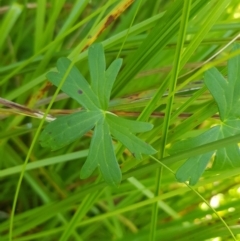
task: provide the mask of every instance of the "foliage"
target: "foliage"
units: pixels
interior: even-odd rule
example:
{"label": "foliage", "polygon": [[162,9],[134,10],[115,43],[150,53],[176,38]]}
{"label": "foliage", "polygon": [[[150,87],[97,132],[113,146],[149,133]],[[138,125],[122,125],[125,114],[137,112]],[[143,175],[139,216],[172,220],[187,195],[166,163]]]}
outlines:
{"label": "foliage", "polygon": [[84,107],[83,111],[59,118],[47,126],[40,137],[40,143],[45,147],[49,147],[54,151],[68,144],[81,137],[94,127],[94,132],[90,146],[89,153],[86,161],[81,170],[81,178],[85,178],[89,177],[98,165],[107,183],[114,186],[118,185],[121,180],[121,172],[116,157],[114,153],[114,149],[111,138],[111,133],[130,150],[134,157],[141,160],[141,153],[154,154],[156,151],[149,145],[138,138],[133,134],[151,130],[153,126],[151,124],[137,121],[126,120],[106,111],[110,97],[111,90],[116,77],[122,63],[121,59],[115,60],[106,71],[105,59],[102,44],[93,44],[89,50],[89,68],[92,81],[91,88],[76,67],[71,68],[71,62],[66,58],[62,58],[58,60],[57,66],[59,73],[52,72],[48,73],[47,78],[58,87],[70,67],[71,69],[62,87],[63,91],[78,102]]}
{"label": "foliage", "polygon": [[[240,102],[240,56],[237,56],[229,60],[228,65],[228,79],[227,81],[215,67],[205,72],[205,83],[217,103],[219,111],[221,122],[220,124],[211,128],[199,136],[197,136],[175,144],[172,148],[172,153],[189,149],[205,144],[232,136],[240,133],[239,106]],[[222,170],[230,168],[236,168],[240,166],[240,153],[238,145],[234,144],[218,150],[209,152],[199,156],[189,158],[178,170],[176,174],[177,179],[182,182],[189,180],[191,185],[196,184],[209,162],[214,153],[214,164],[213,168]],[[236,45],[235,46],[234,50],[238,50],[240,47]]]}
{"label": "foliage", "polygon": [[[240,239],[239,217],[240,207],[239,196],[240,168],[235,158],[238,154],[239,130],[238,86],[240,49],[232,42],[239,42],[239,0],[178,0],[174,1],[152,0],[91,1],[87,0],[32,1],[24,0],[2,0],[0,10],[1,49],[0,80],[0,183],[2,188],[0,198],[0,241],[105,240],[165,240],[231,241]],[[106,149],[111,150],[111,163],[119,175],[115,186],[102,180],[112,177],[93,169],[101,159],[94,158],[103,154]],[[199,166],[190,167],[190,174],[186,171],[184,162],[190,159],[194,160],[203,159]],[[79,171],[85,169],[86,165],[91,165],[89,172],[82,171],[89,178],[79,179]],[[147,153],[134,146],[145,142],[149,144]],[[107,82],[104,76],[111,66],[116,70]],[[135,140],[132,147],[126,140],[127,135]],[[72,90],[68,83],[78,84]],[[41,144],[50,147],[53,151],[39,145],[39,139]],[[100,72],[94,71],[101,62]],[[53,129],[56,136],[47,134]],[[106,88],[98,83],[110,84]],[[98,142],[102,137],[109,141]],[[91,146],[98,146],[99,154],[96,150]],[[100,55],[95,53],[96,49],[100,50]],[[150,145],[157,151],[153,156],[153,150]],[[89,116],[91,121],[86,121]]]}

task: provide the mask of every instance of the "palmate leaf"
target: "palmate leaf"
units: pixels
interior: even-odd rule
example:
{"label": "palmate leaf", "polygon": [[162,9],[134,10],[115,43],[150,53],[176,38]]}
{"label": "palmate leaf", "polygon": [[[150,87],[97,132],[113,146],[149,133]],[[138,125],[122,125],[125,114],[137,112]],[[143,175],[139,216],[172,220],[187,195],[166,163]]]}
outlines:
{"label": "palmate leaf", "polygon": [[[199,136],[175,143],[169,152],[175,153],[189,149],[228,137],[235,135],[240,133],[240,80],[240,56],[237,56],[228,61],[228,80],[226,80],[216,68],[208,70],[205,74],[205,83],[217,103],[221,120],[221,124],[212,128]],[[222,169],[238,167],[240,166],[240,153],[238,145],[236,144],[195,157],[190,158],[177,170],[176,177],[180,182],[189,181],[190,185],[196,184],[206,168],[213,155],[214,155],[214,159],[213,168],[218,169]],[[240,48],[240,46],[235,45],[234,50]]]}
{"label": "palmate leaf", "polygon": [[157,151],[133,134],[151,130],[154,126],[148,123],[123,119],[116,116],[106,110],[108,106],[112,87],[122,64],[122,59],[115,59],[106,71],[104,51],[101,44],[94,44],[89,49],[89,66],[91,78],[91,87],[76,67],[72,65],[71,61],[66,58],[60,58],[57,63],[58,72],[51,72],[47,74],[48,79],[55,85],[59,86],[64,77],[65,81],[62,87],[63,91],[83,106],[84,110],[80,112],[58,118],[47,126],[40,135],[40,142],[43,147],[47,147],[56,150],[67,145],[80,138],[87,132],[92,129],[94,130],[87,159],[82,168],[80,174],[80,178],[88,178],[98,166],[106,182],[111,185],[116,186],[121,182],[121,173],[114,150],[111,134],[131,151],[136,158],[140,159],[142,154],[153,154]]}

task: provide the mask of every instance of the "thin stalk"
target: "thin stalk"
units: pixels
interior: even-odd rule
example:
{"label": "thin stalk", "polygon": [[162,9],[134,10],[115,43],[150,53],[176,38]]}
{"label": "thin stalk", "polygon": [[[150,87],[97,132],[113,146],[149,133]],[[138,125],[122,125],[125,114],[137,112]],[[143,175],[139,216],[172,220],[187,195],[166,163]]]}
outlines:
{"label": "thin stalk", "polygon": [[[233,240],[237,241],[236,237],[235,236],[232,231],[228,225],[224,220],[218,213],[209,203],[201,194],[186,182],[183,183],[193,192],[199,197],[200,197],[205,204],[210,208],[219,219],[222,223],[227,229],[228,230],[230,235],[232,236]],[[150,156],[152,159],[158,163],[163,167],[173,174],[175,175],[174,171],[168,167],[160,161],[154,157],[152,156]]]}
{"label": "thin stalk", "polygon": [[[175,56],[173,65],[173,69],[171,77],[170,82],[169,94],[174,93],[175,93],[176,85],[180,68],[181,59],[181,55],[183,51],[184,42],[187,30],[187,26],[191,7],[191,0],[185,0],[184,3],[181,23],[180,26],[179,38],[177,43]],[[168,132],[172,109],[174,99],[174,95],[172,95],[168,100],[166,110],[163,126],[163,132],[161,141],[159,155],[161,160],[165,155],[165,148],[167,141]],[[157,203],[154,203],[152,211],[152,217],[150,229],[150,236],[149,240],[153,240],[152,241],[156,240],[156,232],[158,213],[158,207]],[[160,190],[160,186],[162,175],[163,168],[161,167],[157,170],[156,179],[156,183],[155,196],[158,196]]]}
{"label": "thin stalk", "polygon": [[22,182],[26,168],[31,155],[34,147],[37,141],[37,139],[44,124],[46,118],[58,94],[64,83],[72,68],[74,64],[74,62],[72,62],[69,67],[59,85],[53,96],[53,97],[44,114],[43,118],[42,118],[34,136],[33,140],[31,144],[28,152],[22,167],[22,171],[21,171],[14,197],[10,219],[9,236],[9,241],[12,241],[13,235],[13,231],[14,217],[16,209],[17,202]]}
{"label": "thin stalk", "polygon": [[138,4],[137,8],[135,12],[129,27],[127,31],[126,35],[120,48],[117,56],[116,59],[119,58],[120,55],[125,43],[127,39],[131,28],[133,24],[139,10],[142,3],[142,0],[140,0]]}

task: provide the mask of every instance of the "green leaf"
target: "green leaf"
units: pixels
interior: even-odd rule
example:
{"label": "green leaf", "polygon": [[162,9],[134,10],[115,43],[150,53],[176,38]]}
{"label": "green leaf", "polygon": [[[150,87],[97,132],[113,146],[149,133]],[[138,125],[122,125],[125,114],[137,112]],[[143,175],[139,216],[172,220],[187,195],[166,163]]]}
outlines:
{"label": "green leaf", "polygon": [[91,144],[88,157],[86,161],[81,170],[80,177],[85,178],[89,177],[98,165],[100,169],[106,182],[114,186],[116,186],[120,183],[121,179],[121,172],[114,152],[114,148],[112,143],[111,134],[109,130],[108,123],[104,120],[98,122],[95,128],[94,133]]}
{"label": "green leaf", "polygon": [[122,59],[117,59],[113,61],[106,71],[105,78],[104,93],[104,97],[102,98],[105,98],[107,103],[109,103],[111,92],[113,85],[119,72],[122,65]]}
{"label": "green leaf", "polygon": [[129,129],[132,133],[138,133],[150,131],[153,127],[153,125],[149,123],[138,121],[134,121],[118,117],[118,116],[112,114],[108,114],[107,116],[108,120],[109,120],[114,123],[120,126],[124,126],[124,127]]}
{"label": "green leaf", "polygon": [[89,67],[91,78],[91,85],[94,92],[99,98],[99,100],[103,109],[107,108],[107,103],[105,98],[103,98],[104,94],[105,80],[105,72],[106,66],[105,59],[104,50],[101,44],[99,43],[90,46],[88,56],[89,54]]}
{"label": "green leaf", "polygon": [[[214,153],[215,153],[214,163],[213,168],[218,169],[223,169],[240,166],[240,154],[239,149],[237,144],[235,144],[219,150],[210,152],[200,156],[189,158],[178,170],[176,174],[176,178],[181,182],[189,181],[190,185],[195,185],[203,173],[207,166],[210,160]],[[220,125],[214,127],[200,135],[194,138],[190,138],[186,140],[176,143],[171,150],[172,154],[199,146],[205,144],[232,136],[240,133],[240,120],[230,120],[225,122]]]}
{"label": "green leaf", "polygon": [[[230,108],[228,113],[229,119],[232,117],[236,117],[240,118],[240,107],[239,109],[240,101],[240,55],[238,55],[228,61],[228,73],[229,85],[229,89],[224,91],[226,92],[224,93],[228,93],[229,90],[232,94],[231,96],[229,93],[229,100],[228,107]],[[238,44],[234,44],[233,51],[235,51],[239,49],[240,47],[240,45]]]}
{"label": "green leaf", "polygon": [[[100,108],[100,104],[98,99],[97,97],[92,90],[88,83],[79,71],[75,66],[73,66],[70,71],[61,89],[64,92],[68,95],[74,99],[79,103],[86,109],[93,110],[97,110]],[[50,72],[47,74],[47,78],[56,86],[58,87],[60,83],[67,71],[71,64],[70,60],[66,58],[60,58],[57,62],[57,68],[59,72],[60,73],[54,72]]]}
{"label": "green leaf", "polygon": [[218,104],[219,113],[222,120],[224,120],[225,119],[227,115],[228,99],[226,95],[229,95],[223,90],[227,89],[227,82],[226,80],[216,68],[213,68],[205,72],[204,77],[206,86],[207,86],[210,92],[213,96],[215,100]]}
{"label": "green leaf", "polygon": [[97,121],[102,117],[102,113],[98,111],[82,111],[84,112],[79,112],[66,116],[59,117],[54,121],[47,125],[41,134],[39,139],[40,143],[43,147],[49,147],[53,150],[59,149],[71,143],[77,139],[82,137],[85,133],[92,129]]}
{"label": "green leaf", "polygon": [[193,138],[189,138],[185,140],[180,141],[175,143],[169,151],[170,154],[176,154],[179,152],[184,151],[195,148],[195,147],[212,142],[212,141],[217,139],[218,133],[220,129],[220,127],[218,126],[216,126],[205,132],[200,135]]}
{"label": "green leaf", "polygon": [[[127,147],[133,155],[135,157],[138,159],[142,158],[141,154],[149,154],[147,155],[155,154],[157,151],[150,145],[144,142],[133,134],[130,128],[128,128],[120,123],[119,122],[115,122],[111,115],[107,115],[107,119],[110,127],[110,130],[114,137]],[[121,119],[123,118],[118,118]]]}
{"label": "green leaf", "polygon": [[71,143],[85,134],[85,133],[94,128],[94,131],[90,146],[88,157],[81,170],[80,177],[85,178],[89,177],[98,166],[103,177],[109,185],[117,186],[121,180],[121,173],[117,159],[115,155],[111,134],[118,140],[124,144],[133,154],[137,159],[141,159],[141,154],[154,154],[156,151],[151,146],[144,142],[133,134],[134,133],[149,131],[153,128],[152,124],[120,118],[106,111],[110,97],[112,87],[114,82],[121,67],[122,59],[115,59],[106,72],[104,51],[102,44],[95,44],[89,48],[89,67],[91,79],[91,87],[75,66],[73,66],[72,62],[66,58],[60,58],[57,63],[58,72],[51,72],[46,75],[54,85],[59,86],[63,78],[67,78],[66,79],[61,89],[85,108],[85,110],[81,112],[58,118],[47,126],[40,135],[40,142],[43,147],[50,147],[53,151]]}
{"label": "green leaf", "polygon": [[[214,153],[214,151],[207,153],[200,156],[194,157],[189,158],[177,171],[176,173],[176,177],[179,182],[184,182],[189,180],[189,184],[191,185],[195,185],[205,170],[209,161],[211,157]],[[219,130],[219,126],[213,128],[194,138],[190,138],[176,143],[173,146],[170,151],[171,154],[175,154],[198,146],[212,142],[212,141],[217,139],[218,134]]]}
{"label": "green leaf", "polygon": [[212,155],[213,155],[214,151],[213,152],[207,153],[197,157],[190,158],[180,167],[176,173],[176,177],[179,182],[185,182],[189,180],[189,184],[191,185],[195,185],[198,181],[202,175],[206,168]]}
{"label": "green leaf", "polygon": [[99,98],[99,100],[101,104],[102,109],[106,110],[108,106],[108,103],[110,99],[110,96],[113,85],[116,79],[118,73],[122,65],[122,59],[117,59],[112,62],[109,67],[105,73],[106,66],[104,52],[104,50],[101,44],[98,43],[91,46],[90,45],[89,52],[89,66],[91,78],[92,88],[95,93]]}
{"label": "green leaf", "polygon": [[[199,136],[175,143],[169,152],[176,153],[215,141],[223,139],[240,133],[240,90],[240,56],[237,56],[228,61],[228,80],[226,80],[216,68],[208,70],[205,74],[205,82],[209,90],[217,103],[219,109],[220,117],[222,121],[220,125],[214,127]],[[213,155],[214,155],[214,162],[212,168],[217,169],[235,168],[240,166],[240,153],[238,145],[236,144],[199,156],[190,158],[177,170],[176,175],[177,180],[181,182],[189,181],[190,185],[196,184],[206,168]],[[235,45],[234,50],[240,48],[239,45]]]}
{"label": "green leaf", "polygon": [[[240,117],[240,107],[239,109],[240,101],[240,55],[234,57],[228,61],[228,80],[226,80],[216,68],[206,71],[205,76],[205,83],[211,93],[216,101],[217,102],[221,119],[223,121],[227,119],[232,119]],[[233,50],[233,51],[239,49],[239,45],[235,44]]]}
{"label": "green leaf", "polygon": [[[221,169],[228,168],[233,167],[231,168],[239,167],[240,165],[240,153],[239,148],[237,144],[224,148],[219,150],[217,150],[213,167],[217,169]],[[220,127],[218,138],[215,140],[218,140],[235,135],[240,133],[240,122],[239,118],[234,120],[228,120],[222,123]]]}

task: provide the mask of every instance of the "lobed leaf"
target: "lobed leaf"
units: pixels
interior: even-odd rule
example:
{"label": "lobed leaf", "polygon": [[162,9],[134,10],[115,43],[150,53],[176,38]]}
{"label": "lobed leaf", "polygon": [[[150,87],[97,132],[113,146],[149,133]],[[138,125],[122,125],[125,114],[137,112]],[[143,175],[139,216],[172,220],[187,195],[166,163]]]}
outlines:
{"label": "lobed leaf", "polygon": [[121,182],[121,172],[115,154],[111,136],[111,133],[130,150],[137,159],[141,159],[141,154],[153,154],[157,151],[133,134],[134,133],[149,131],[153,128],[152,124],[148,123],[123,119],[116,116],[105,111],[107,109],[112,87],[122,64],[122,60],[118,59],[113,62],[105,72],[106,65],[103,46],[100,44],[95,44],[89,48],[89,66],[91,78],[91,87],[75,66],[72,66],[71,61],[66,58],[60,58],[57,63],[58,72],[51,72],[46,75],[54,85],[59,86],[63,78],[67,78],[61,88],[64,92],[77,101],[86,109],[85,111],[58,118],[47,126],[40,135],[40,142],[43,147],[49,147],[53,150],[58,149],[70,143],[84,135],[88,131],[94,128],[94,133],[91,142],[88,157],[81,170],[80,177],[85,178],[89,177],[98,166],[103,177],[108,184],[116,186]]}
{"label": "lobed leaf", "polygon": [[138,121],[134,121],[118,117],[118,116],[112,114],[108,114],[107,117],[107,119],[116,124],[119,125],[119,129],[121,125],[122,126],[129,129],[132,133],[139,133],[149,131],[153,128],[153,125],[150,123]]}
{"label": "lobed leaf", "polygon": [[105,71],[106,67],[104,51],[103,47],[100,43],[96,43],[96,44],[90,46],[88,54],[89,58],[88,58],[90,74],[91,78],[91,85],[94,92],[98,97],[102,108],[105,109],[107,108],[107,103],[105,98],[104,98],[105,78]]}
{"label": "lobed leaf", "polygon": [[215,100],[218,104],[218,107],[221,120],[225,120],[227,116],[228,108],[228,99],[226,95],[227,94],[228,96],[228,93],[225,92],[225,89],[227,89],[227,84],[226,80],[216,68],[213,68],[205,72],[204,77],[204,81],[211,94],[212,94]]}
{"label": "lobed leaf", "polygon": [[[235,144],[203,155],[195,157],[190,158],[178,169],[176,173],[176,177],[178,181],[183,182],[189,180],[191,185],[196,184],[206,168],[210,160],[214,153],[215,153],[213,168],[218,169],[223,169],[240,166],[240,153],[239,148],[237,144]],[[199,136],[175,143],[171,149],[170,153],[177,153],[186,150],[191,149],[198,146],[229,137],[240,133],[240,120],[230,120],[225,122],[220,125],[214,127],[200,135]]]}
{"label": "lobed leaf", "polygon": [[112,142],[111,133],[110,135],[109,127],[106,120],[100,120],[96,125],[94,130],[94,134],[91,143],[88,156],[86,161],[83,166],[80,173],[80,178],[86,178],[90,176],[98,165],[104,178],[107,183],[113,186],[117,186],[121,180],[121,172],[114,152],[114,148]]}
{"label": "lobed leaf", "polygon": [[[227,119],[231,119],[233,118],[240,117],[240,107],[239,109],[240,101],[240,55],[234,57],[228,61],[228,80],[226,80],[216,68],[211,69],[206,71],[204,79],[206,85],[213,96],[218,105],[219,110],[221,119],[223,122]],[[240,45],[235,44],[233,50],[236,50],[240,48]]]}
{"label": "lobed leaf", "polygon": [[[235,144],[225,148],[217,150],[214,161],[214,168],[217,169],[233,168],[238,167],[240,166],[240,153],[239,148],[237,144]],[[240,133],[240,122],[239,118],[234,120],[228,120],[223,123],[220,127],[219,134],[217,140],[232,136]]]}
{"label": "lobed leaf", "polygon": [[[228,61],[228,80],[226,80],[216,68],[208,70],[205,74],[205,83],[217,103],[222,123],[219,125],[212,128],[201,135],[175,144],[170,152],[175,153],[188,149],[232,136],[240,133],[240,90],[240,57],[239,55]],[[221,149],[188,159],[176,172],[176,178],[181,182],[189,180],[190,184],[192,185],[196,184],[207,166],[212,156],[215,154],[214,159],[213,168],[218,169],[235,168],[240,166],[240,153],[238,145],[235,144]],[[239,49],[240,45],[235,45],[233,50]]]}
{"label": "lobed leaf", "polygon": [[[75,66],[73,66],[70,71],[61,89],[61,90],[74,99],[79,103],[86,109],[91,110],[97,110],[100,108],[100,104],[98,98],[94,93],[88,83],[79,71]],[[50,72],[47,74],[47,78],[56,86],[60,86],[59,85],[71,64],[70,60],[66,58],[60,58],[57,62],[57,68],[59,72]]]}
{"label": "lobed leaf", "polygon": [[91,78],[91,81],[93,90],[98,97],[101,104],[102,109],[106,110],[107,109],[110,98],[111,91],[115,80],[120,69],[122,64],[122,59],[117,59],[112,62],[107,70],[106,71],[106,66],[103,46],[99,43],[98,43],[91,46],[90,45],[89,52],[89,66]]}
{"label": "lobed leaf", "polygon": [[176,175],[176,179],[180,182],[184,182],[189,181],[190,186],[191,185],[195,185],[198,181],[202,175],[206,168],[212,155],[213,155],[214,151],[211,152],[207,153],[206,153],[200,156],[196,157],[189,158],[177,171],[175,177]]}
{"label": "lobed leaf", "polygon": [[179,152],[185,151],[201,145],[209,143],[217,139],[218,134],[220,127],[218,126],[216,126],[198,136],[177,142],[173,145],[169,151],[170,154],[176,154]]}
{"label": "lobed leaf", "polygon": [[49,147],[53,150],[59,149],[71,143],[77,139],[82,137],[85,133],[92,129],[97,122],[102,116],[102,112],[98,111],[85,111],[81,112],[77,112],[70,115],[59,117],[55,120],[47,125],[41,134],[39,139],[40,143],[43,147]]}
{"label": "lobed leaf", "polygon": [[[176,177],[179,182],[184,182],[189,180],[190,185],[195,185],[205,170],[208,164],[211,157],[214,153],[214,151],[208,153],[206,153],[200,156],[194,157],[192,157],[186,160],[184,164],[178,169],[176,173]],[[180,152],[191,149],[198,146],[212,142],[212,141],[217,139],[218,134],[219,130],[219,126],[217,127],[211,128],[211,129],[196,137],[187,139],[183,141],[178,142],[174,144],[170,151],[171,154]]]}
{"label": "lobed leaf", "polygon": [[[229,90],[228,100],[229,110],[228,116],[230,120],[231,117],[236,117],[240,118],[240,107],[239,109],[240,101],[240,55],[237,55],[229,60],[228,63],[228,73],[229,87],[230,88],[225,90],[226,94],[227,94]],[[240,47],[240,45],[238,44],[234,44],[233,49],[233,51],[238,50]]]}
{"label": "lobed leaf", "polygon": [[118,123],[113,121],[109,116],[111,115],[107,115],[107,119],[112,135],[130,150],[130,151],[136,159],[140,159],[142,158],[141,154],[149,154],[147,155],[155,154],[157,151],[150,145],[146,143],[134,135],[131,131],[131,130],[122,125]]}
{"label": "lobed leaf", "polygon": [[122,59],[117,59],[113,61],[106,71],[105,76],[104,93],[103,91],[104,95],[103,98],[105,98],[105,100],[108,104],[109,103],[111,92],[113,85],[119,72],[122,65]]}

